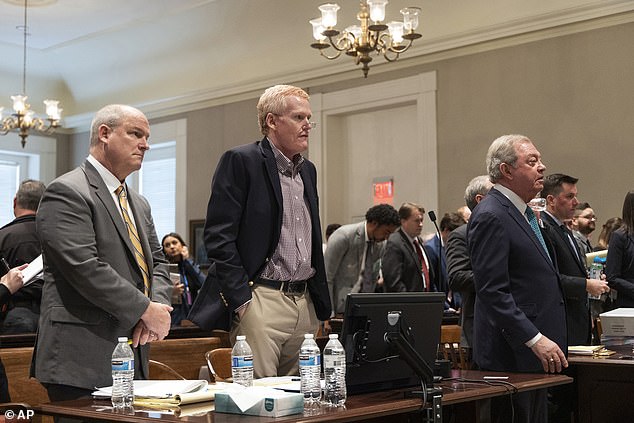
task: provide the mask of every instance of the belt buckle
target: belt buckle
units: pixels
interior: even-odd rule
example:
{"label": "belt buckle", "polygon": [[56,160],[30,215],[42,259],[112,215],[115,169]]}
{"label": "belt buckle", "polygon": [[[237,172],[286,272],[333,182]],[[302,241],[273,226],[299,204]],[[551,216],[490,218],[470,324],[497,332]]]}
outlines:
{"label": "belt buckle", "polygon": [[[303,282],[295,281],[290,281],[286,283],[286,287],[285,292],[290,295],[296,295],[300,296],[304,294],[306,289],[306,282],[302,281]],[[301,289],[297,289],[300,287],[301,285]]]}

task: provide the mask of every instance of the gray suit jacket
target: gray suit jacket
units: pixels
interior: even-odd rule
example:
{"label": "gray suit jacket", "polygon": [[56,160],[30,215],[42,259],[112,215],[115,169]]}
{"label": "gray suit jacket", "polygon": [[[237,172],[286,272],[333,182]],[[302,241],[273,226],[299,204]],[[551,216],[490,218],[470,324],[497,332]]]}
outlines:
{"label": "gray suit jacket", "polygon": [[[358,223],[345,225],[336,230],[329,238],[324,256],[327,280],[334,313],[340,313],[344,312],[346,297],[349,292],[359,292],[358,284],[366,245],[365,234],[365,221]],[[380,261],[386,242],[374,243],[372,250],[373,275],[372,279],[375,285],[379,277]]]}
{"label": "gray suit jacket", "polygon": [[[123,220],[105,184],[95,168],[87,161],[81,166],[51,182],[42,198],[37,217],[37,231],[41,241],[44,259],[44,282],[39,327],[33,359],[32,374],[42,383],[63,384],[87,389],[111,385],[111,354],[117,343],[117,337],[124,336],[131,338],[133,328],[151,301],[144,295],[142,274],[133,254],[133,249]],[[157,237],[147,201],[133,190],[128,189],[128,201],[131,206],[152,282],[151,300],[169,304],[172,287],[168,277],[167,266]],[[147,355],[149,351],[146,346],[135,350],[136,377],[147,377]]]}

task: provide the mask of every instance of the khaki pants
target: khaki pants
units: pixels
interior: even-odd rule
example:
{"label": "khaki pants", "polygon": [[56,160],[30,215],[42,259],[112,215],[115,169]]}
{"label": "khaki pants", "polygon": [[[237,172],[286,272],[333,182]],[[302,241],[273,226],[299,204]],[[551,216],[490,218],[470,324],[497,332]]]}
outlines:
{"label": "khaki pants", "polygon": [[256,286],[252,289],[252,300],[241,320],[236,316],[233,321],[230,336],[233,344],[237,335],[244,335],[253,352],[254,364],[254,378],[277,376],[297,375],[299,351],[304,338],[304,334],[309,333],[315,334],[319,324],[312,301],[308,292],[300,296],[287,296],[282,291],[263,286]]}

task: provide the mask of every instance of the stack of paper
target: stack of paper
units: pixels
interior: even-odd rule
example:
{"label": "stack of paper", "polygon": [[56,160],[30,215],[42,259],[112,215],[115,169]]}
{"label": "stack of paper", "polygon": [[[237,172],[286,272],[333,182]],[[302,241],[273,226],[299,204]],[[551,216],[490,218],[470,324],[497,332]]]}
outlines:
{"label": "stack of paper", "polygon": [[[134,405],[150,407],[165,408],[177,407],[182,405],[213,401],[216,392],[227,389],[231,384],[223,383],[209,384],[204,380],[134,380]],[[112,392],[112,386],[97,389],[92,395],[96,397],[109,398]]]}
{"label": "stack of paper", "polygon": [[610,355],[616,352],[605,349],[604,345],[600,345],[588,346],[583,345],[581,346],[568,346],[568,354],[584,355],[597,356],[605,356]]}

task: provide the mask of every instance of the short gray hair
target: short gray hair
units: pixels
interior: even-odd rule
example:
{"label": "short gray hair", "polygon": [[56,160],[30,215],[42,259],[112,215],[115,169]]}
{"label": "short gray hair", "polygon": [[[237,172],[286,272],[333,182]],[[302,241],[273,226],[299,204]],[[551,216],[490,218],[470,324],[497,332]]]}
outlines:
{"label": "short gray hair", "polygon": [[37,211],[41,198],[46,188],[45,184],[37,180],[28,179],[21,182],[18,190],[16,194],[16,203],[19,208],[33,211]]}
{"label": "short gray hair", "polygon": [[478,194],[483,196],[487,194],[490,190],[492,186],[491,182],[488,175],[481,175],[473,178],[469,183],[465,191],[464,199],[467,206],[471,210],[473,210],[477,204],[476,197]]}
{"label": "short gray hair", "polygon": [[514,134],[512,135],[504,135],[499,137],[493,141],[488,150],[486,158],[486,166],[490,181],[495,183],[502,179],[503,176],[500,169],[500,164],[505,163],[515,168],[517,160],[516,145],[532,142],[528,137],[522,135]]}
{"label": "short gray hair", "polygon": [[93,147],[99,143],[99,127],[104,124],[113,129],[121,125],[125,117],[134,112],[142,113],[137,109],[130,106],[119,104],[112,104],[103,107],[96,113],[92,121],[90,131],[90,146]]}

